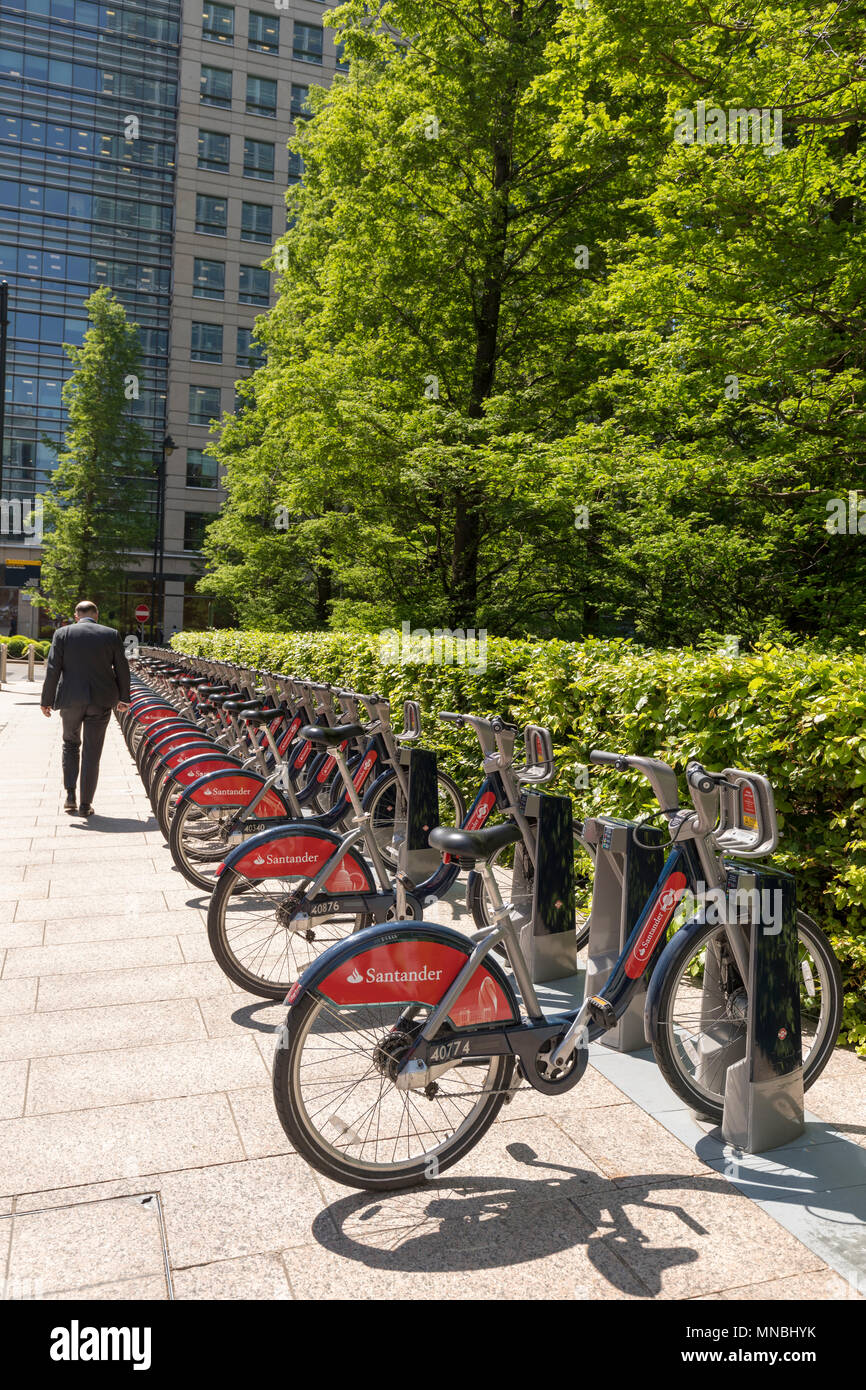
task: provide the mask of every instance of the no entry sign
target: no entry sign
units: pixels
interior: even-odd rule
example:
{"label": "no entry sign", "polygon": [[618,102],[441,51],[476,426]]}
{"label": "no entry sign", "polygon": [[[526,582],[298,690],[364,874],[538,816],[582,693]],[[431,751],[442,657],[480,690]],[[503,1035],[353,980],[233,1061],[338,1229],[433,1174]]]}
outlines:
{"label": "no entry sign", "polygon": [[147,604],[141,603],[135,608],[135,618],[138,623],[143,623],[147,621],[150,615],[150,609]]}

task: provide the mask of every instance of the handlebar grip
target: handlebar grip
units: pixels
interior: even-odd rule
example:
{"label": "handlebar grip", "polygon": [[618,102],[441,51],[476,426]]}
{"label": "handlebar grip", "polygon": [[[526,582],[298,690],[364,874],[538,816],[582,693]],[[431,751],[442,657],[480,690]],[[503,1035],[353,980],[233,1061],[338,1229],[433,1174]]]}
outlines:
{"label": "handlebar grip", "polygon": [[462,727],[464,721],[464,715],[457,713],[444,711],[438,713],[438,717],[441,721],[448,722],[452,722]]}
{"label": "handlebar grip", "polygon": [[687,781],[692,788],[704,794],[709,794],[717,789],[717,780],[706,772],[699,764],[687,769]]}
{"label": "handlebar grip", "polygon": [[589,754],[589,761],[594,764],[618,766],[622,762],[623,755],[611,753],[600,750],[591,750]]}

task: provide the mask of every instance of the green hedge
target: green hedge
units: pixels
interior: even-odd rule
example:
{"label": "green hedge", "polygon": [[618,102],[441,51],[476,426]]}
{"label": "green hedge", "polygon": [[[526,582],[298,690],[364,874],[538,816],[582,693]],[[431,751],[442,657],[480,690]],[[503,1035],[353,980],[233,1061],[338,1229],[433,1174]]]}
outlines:
{"label": "green hedge", "polygon": [[715,770],[728,765],[764,772],[774,788],[781,833],[777,862],[797,873],[799,903],[824,926],[842,964],[845,987],[844,1038],[866,1056],[866,658],[851,654],[825,654],[809,648],[765,648],[738,659],[691,649],[647,650],[624,640],[582,642],[488,640],[486,670],[479,672],[463,666],[382,661],[378,637],[354,633],[209,632],[176,634],[171,643],[178,650],[382,693],[396,703],[410,696],[419,700],[426,715],[425,743],[435,747],[465,789],[478,784],[478,746],[473,736],[436,723],[433,714],[444,709],[501,714],[519,722],[536,721],[553,729],[560,774],[557,787],[570,789],[579,816],[601,811],[629,816],[656,806],[643,778],[591,769],[589,790],[575,790],[576,774],[593,746],[661,758],[681,769],[694,756]]}
{"label": "green hedge", "polygon": [[47,656],[51,645],[50,641],[40,641],[17,635],[12,637],[0,637],[0,642],[7,647],[7,653],[10,658],[26,658],[32,641],[35,648],[35,655],[37,660],[44,660]]}

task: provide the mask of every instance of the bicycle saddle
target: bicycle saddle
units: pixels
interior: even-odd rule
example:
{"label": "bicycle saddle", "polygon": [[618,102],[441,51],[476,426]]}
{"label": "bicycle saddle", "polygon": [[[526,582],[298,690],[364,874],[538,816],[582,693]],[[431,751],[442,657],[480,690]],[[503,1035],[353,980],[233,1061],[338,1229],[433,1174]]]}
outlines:
{"label": "bicycle saddle", "polygon": [[346,740],[366,735],[362,724],[346,724],[333,727],[314,725],[304,726],[299,732],[299,736],[315,743],[320,743],[326,746],[337,746]]}
{"label": "bicycle saddle", "polygon": [[429,831],[428,844],[434,849],[457,857],[463,865],[471,865],[480,859],[485,860],[500,849],[521,839],[521,833],[517,824],[511,820],[500,825],[473,831],[438,826]]}
{"label": "bicycle saddle", "polygon": [[277,715],[285,715],[287,712],[284,707],[277,708],[269,705],[269,707],[252,710],[245,710],[241,712],[241,717],[244,722],[259,726],[267,724]]}

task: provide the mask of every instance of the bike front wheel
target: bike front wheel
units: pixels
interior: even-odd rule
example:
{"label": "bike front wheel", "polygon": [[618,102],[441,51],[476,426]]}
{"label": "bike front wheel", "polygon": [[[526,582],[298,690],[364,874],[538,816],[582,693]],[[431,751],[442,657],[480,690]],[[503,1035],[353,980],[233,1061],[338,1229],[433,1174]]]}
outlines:
{"label": "bike front wheel", "polygon": [[[672,956],[659,996],[659,1024],[653,1050],[657,1064],[669,1085],[690,1108],[716,1123],[722,1122],[726,1070],[745,1056],[749,1001],[747,990],[732,958],[724,930],[710,925],[697,939],[683,937],[681,949]],[[805,912],[797,911],[798,955],[804,1084],[807,1089],[820,1074],[832,1054],[841,1023],[842,993],[839,965],[821,928]]]}
{"label": "bike front wheel", "polygon": [[480,1140],[497,1116],[513,1077],[514,1057],[474,1058],[472,1065],[456,1064],[423,1091],[401,1091],[393,1084],[400,1057],[424,1023],[431,1009],[398,1003],[341,1010],[312,994],[306,994],[292,1006],[284,1036],[274,1055],[273,1082],[276,1108],[284,1129],[296,1150],[317,1170],[339,1183],[376,1192],[415,1187],[431,1180],[460,1159]]}

